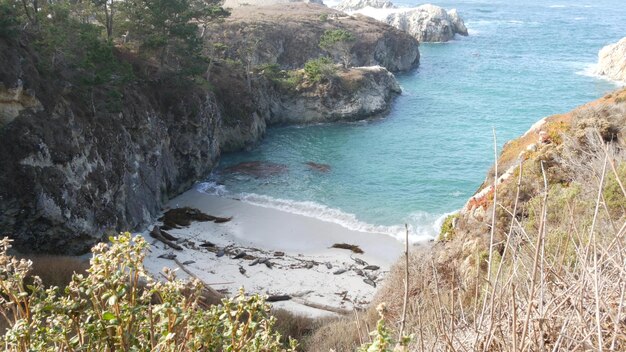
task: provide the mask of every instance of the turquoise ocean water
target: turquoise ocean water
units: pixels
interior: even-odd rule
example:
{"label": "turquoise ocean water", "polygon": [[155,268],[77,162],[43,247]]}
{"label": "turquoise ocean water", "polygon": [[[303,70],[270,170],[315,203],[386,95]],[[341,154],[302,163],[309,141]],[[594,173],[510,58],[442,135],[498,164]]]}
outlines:
{"label": "turquoise ocean water", "polygon": [[[459,209],[483,181],[488,169],[493,164],[492,127],[496,130],[499,148],[508,140],[521,135],[535,122],[545,116],[566,111],[615,89],[617,85],[589,74],[601,47],[626,36],[626,4],[623,0],[565,1],[442,1],[433,3],[448,9],[457,8],[469,29],[470,37],[459,37],[448,43],[420,45],[421,63],[417,70],[397,76],[405,92],[395,102],[389,115],[379,120],[357,123],[272,127],[260,145],[249,151],[224,155],[218,169],[202,187],[209,192],[336,222],[353,229],[373,230],[394,235],[401,234],[405,222],[411,226],[414,239],[434,236],[442,215]],[[286,164],[289,172],[268,178],[256,178],[225,173],[222,169],[240,162],[258,160]],[[328,173],[310,170],[304,163],[309,161],[331,165]],[[411,1],[395,1],[398,6],[409,6],[419,4]]]}

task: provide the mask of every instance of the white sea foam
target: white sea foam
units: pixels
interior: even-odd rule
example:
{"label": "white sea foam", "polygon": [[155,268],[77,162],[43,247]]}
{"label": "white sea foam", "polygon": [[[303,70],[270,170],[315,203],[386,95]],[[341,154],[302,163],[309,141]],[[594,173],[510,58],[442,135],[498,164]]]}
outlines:
{"label": "white sea foam", "polygon": [[597,64],[593,63],[591,64],[585,64],[583,69],[580,70],[575,72],[578,76],[579,75],[596,78],[597,79],[601,79],[612,83],[616,86],[619,87],[626,86],[626,82],[624,81],[613,80],[604,75],[601,75],[597,73]]}
{"label": "white sea foam", "polygon": [[565,8],[568,6],[564,5],[550,5],[547,7],[552,8]]}
{"label": "white sea foam", "polygon": [[[276,198],[264,195],[249,193],[234,194],[228,191],[225,186],[212,181],[197,184],[195,189],[201,192],[222,197],[237,199],[253,205],[280,210],[286,212],[314,218],[324,221],[334,223],[354,231],[368,232],[388,235],[402,241],[405,236],[405,225],[390,225],[392,226],[370,224],[360,220],[355,215],[311,201],[298,201]],[[415,243],[433,239],[437,234],[445,217],[450,214],[435,214],[424,212],[415,212],[408,217],[407,222],[409,226],[410,242]]]}
{"label": "white sea foam", "polygon": [[228,194],[228,191],[225,186],[213,181],[210,181],[206,182],[198,183],[195,187],[195,189],[201,192],[213,195],[220,196],[224,196]]}

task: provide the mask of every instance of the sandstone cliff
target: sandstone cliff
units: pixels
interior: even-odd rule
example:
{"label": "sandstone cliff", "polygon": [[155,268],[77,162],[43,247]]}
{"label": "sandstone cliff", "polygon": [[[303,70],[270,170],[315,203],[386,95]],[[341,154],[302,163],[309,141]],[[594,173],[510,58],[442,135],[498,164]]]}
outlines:
{"label": "sandstone cliff", "polygon": [[610,79],[626,82],[626,36],[616,43],[608,45],[601,49],[598,55],[598,62],[596,72],[597,74],[605,76]]}

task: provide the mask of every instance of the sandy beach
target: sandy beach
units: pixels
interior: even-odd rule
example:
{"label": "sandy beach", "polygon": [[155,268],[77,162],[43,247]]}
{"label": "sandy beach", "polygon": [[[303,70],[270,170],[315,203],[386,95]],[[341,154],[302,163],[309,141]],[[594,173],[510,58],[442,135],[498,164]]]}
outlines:
{"label": "sandy beach", "polygon": [[[166,209],[190,207],[214,216],[233,218],[226,223],[203,222],[192,222],[189,227],[169,230],[183,250],[173,250],[150,236],[149,232],[141,233],[152,245],[145,266],[156,275],[165,267],[176,268],[183,263],[186,269],[218,291],[230,295],[235,294],[241,286],[249,293],[257,293],[265,295],[290,295],[290,300],[272,303],[276,307],[311,316],[321,316],[365,306],[370,302],[378,286],[382,283],[390,267],[401,255],[404,245],[393,237],[382,234],[354,231],[333,223],[322,221],[314,218],[250,204],[239,200],[224,198],[208,194],[194,188],[172,200]],[[359,246],[365,253],[356,255],[351,250],[331,248],[334,243],[346,243]],[[179,268],[178,275],[182,278],[190,276]],[[176,254],[176,261],[164,257],[169,254]]]}

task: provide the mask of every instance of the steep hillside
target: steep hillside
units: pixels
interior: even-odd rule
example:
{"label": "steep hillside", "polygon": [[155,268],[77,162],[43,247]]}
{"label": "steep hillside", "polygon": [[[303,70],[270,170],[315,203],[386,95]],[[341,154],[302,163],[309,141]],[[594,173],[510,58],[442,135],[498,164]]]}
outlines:
{"label": "steep hillside", "polygon": [[[446,220],[436,243],[413,248],[407,269],[402,260],[391,273],[384,288],[378,294],[377,301],[386,303],[386,318],[391,325],[402,320],[405,275],[409,275],[408,299],[405,332],[413,334],[412,346],[419,350],[552,350],[599,349],[623,350],[626,346],[623,298],[626,279],[623,273],[623,261],[626,251],[626,90],[620,90],[565,114],[550,116],[536,123],[526,134],[506,144],[482,186],[460,211]],[[321,328],[309,343],[312,351],[324,351],[334,347],[337,351],[349,351],[366,335],[354,327],[354,322],[340,320]],[[359,325],[374,324],[377,314],[371,308]],[[349,331],[340,335],[335,331]]]}

